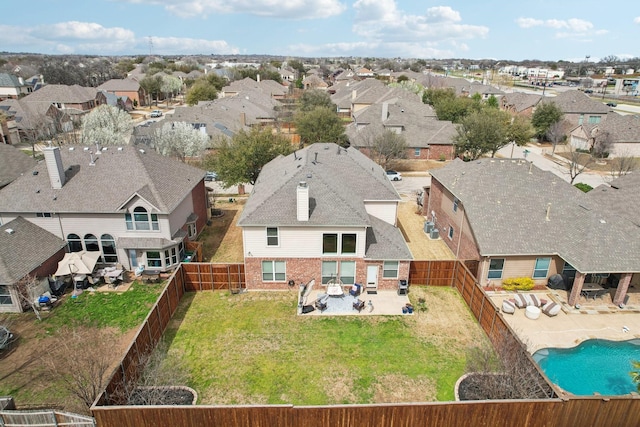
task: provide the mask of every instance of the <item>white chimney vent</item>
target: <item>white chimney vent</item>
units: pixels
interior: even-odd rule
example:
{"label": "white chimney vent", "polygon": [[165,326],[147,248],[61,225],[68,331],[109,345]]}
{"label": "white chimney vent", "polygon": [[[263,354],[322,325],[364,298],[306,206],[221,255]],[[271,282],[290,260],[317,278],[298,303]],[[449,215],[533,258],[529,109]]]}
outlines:
{"label": "white chimney vent", "polygon": [[57,189],[61,189],[65,182],[65,175],[61,157],[60,150],[58,147],[44,147],[43,151],[45,159],[45,163],[49,174],[50,181],[52,188]]}
{"label": "white chimney vent", "polygon": [[9,234],[13,234],[16,232],[13,229],[9,228],[8,228],[4,231]]}
{"label": "white chimney vent", "polygon": [[297,221],[309,221],[309,189],[307,183],[304,181],[300,181],[297,187]]}

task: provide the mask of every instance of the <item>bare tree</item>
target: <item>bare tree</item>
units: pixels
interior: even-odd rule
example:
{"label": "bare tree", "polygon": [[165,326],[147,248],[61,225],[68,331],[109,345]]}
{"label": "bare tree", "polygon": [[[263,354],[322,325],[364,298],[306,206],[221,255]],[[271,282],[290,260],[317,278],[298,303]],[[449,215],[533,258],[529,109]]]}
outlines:
{"label": "bare tree", "polygon": [[573,184],[574,180],[581,174],[585,172],[588,168],[594,161],[593,157],[588,153],[584,153],[578,152],[571,146],[569,146],[568,157],[568,164],[567,173],[570,178],[570,183]]}
{"label": "bare tree", "polygon": [[604,158],[608,157],[610,151],[613,145],[613,137],[610,132],[605,130],[601,130],[596,133],[591,151],[596,158]]}
{"label": "bare tree", "polygon": [[112,362],[116,358],[117,349],[114,343],[117,339],[116,333],[106,329],[92,329],[88,328],[76,329],[67,328],[59,332],[63,338],[58,340],[56,347],[46,354],[43,358],[57,378],[61,380],[67,390],[79,400],[88,410],[105,386]]}
{"label": "bare tree", "polygon": [[610,174],[613,179],[617,178],[628,174],[637,169],[638,169],[638,159],[624,152],[622,156],[618,156],[614,158],[609,161],[610,170]]}
{"label": "bare tree", "polygon": [[552,155],[554,154],[558,143],[562,141],[565,137],[563,130],[563,125],[562,121],[558,121],[550,125],[546,133],[546,137],[552,144]]}
{"label": "bare tree", "polygon": [[27,307],[32,309],[38,320],[41,320],[41,316],[39,307],[38,298],[42,295],[43,291],[40,282],[36,276],[28,275],[16,283],[18,292],[23,308]]}

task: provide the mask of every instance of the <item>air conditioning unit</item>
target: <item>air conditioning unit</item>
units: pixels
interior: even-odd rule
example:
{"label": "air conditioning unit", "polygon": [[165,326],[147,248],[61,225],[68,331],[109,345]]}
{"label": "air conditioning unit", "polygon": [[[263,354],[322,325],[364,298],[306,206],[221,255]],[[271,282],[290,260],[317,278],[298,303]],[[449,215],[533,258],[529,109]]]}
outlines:
{"label": "air conditioning unit", "polygon": [[431,230],[430,235],[430,239],[438,239],[439,237],[439,230],[435,228]]}
{"label": "air conditioning unit", "polygon": [[423,229],[425,233],[429,234],[434,229],[435,225],[432,221],[425,221],[424,223],[424,227]]}

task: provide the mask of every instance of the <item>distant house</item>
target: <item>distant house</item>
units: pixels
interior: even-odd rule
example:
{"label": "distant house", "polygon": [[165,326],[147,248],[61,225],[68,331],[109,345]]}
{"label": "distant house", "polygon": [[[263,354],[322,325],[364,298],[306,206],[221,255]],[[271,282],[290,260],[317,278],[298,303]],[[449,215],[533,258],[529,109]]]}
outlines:
{"label": "distant house", "polygon": [[605,121],[609,112],[609,107],[600,102],[592,100],[589,96],[578,90],[571,90],[559,93],[556,97],[544,97],[538,105],[549,103],[555,103],[564,114],[563,120],[569,128],[584,124],[597,124]]}
{"label": "distant house", "polygon": [[30,89],[29,85],[25,83],[23,79],[12,74],[4,73],[0,73],[0,101],[6,99],[17,99],[23,96],[28,94]]}
{"label": "distant house", "polygon": [[[504,159],[482,159],[468,163],[457,159],[444,167],[431,171],[432,180],[424,213],[435,225],[443,239],[458,259],[478,260],[480,264],[477,278],[484,285],[490,282],[499,285],[504,279],[524,276],[532,278],[537,285],[546,285],[550,275],[563,274],[573,285],[569,299],[570,306],[577,303],[583,284],[599,277],[610,277],[617,288],[612,303],[622,305],[629,285],[640,285],[640,230],[636,220],[620,214],[613,204],[608,202],[616,193],[604,187],[599,198],[586,194],[549,172],[541,170],[524,160]],[[638,198],[625,199],[621,191],[616,204],[632,202]],[[628,186],[627,192],[636,187]],[[634,206],[636,213],[640,206]]]}
{"label": "distant house", "polygon": [[196,239],[208,220],[208,202],[204,184],[205,172],[176,160],[130,146],[120,147],[79,147],[66,148],[50,147],[44,149],[45,160],[0,190],[0,222],[5,223],[21,217],[68,243],[71,253],[82,250],[101,251],[101,263],[109,265],[122,264],[127,270],[141,266],[148,270],[165,271],[173,268],[185,258],[185,239]]}
{"label": "distant house", "polygon": [[67,245],[64,240],[19,216],[12,220],[0,225],[0,312],[21,312],[24,304],[19,288],[19,283],[28,276],[37,279],[46,278],[56,271],[58,263],[64,256]]}
{"label": "distant house", "polygon": [[96,88],[99,91],[103,91],[112,94],[121,99],[129,98],[134,107],[139,106],[144,106],[146,97],[144,89],[140,86],[139,82],[133,79],[111,79]]}
{"label": "distant house", "polygon": [[25,97],[21,99],[7,99],[0,102],[0,110],[4,111],[9,118],[5,135],[8,139],[6,141],[12,144],[16,144],[20,142],[30,142],[45,139],[59,132],[71,132],[74,128],[74,119],[79,121],[79,116],[73,113],[78,113],[78,110],[63,110],[48,102],[27,102]]}
{"label": "distant house", "polygon": [[92,88],[75,85],[70,86],[66,85],[45,85],[40,89],[28,95],[21,100],[27,103],[43,103],[52,104],[61,110],[65,110],[70,114],[74,114],[73,109],[78,113],[75,114],[82,114],[90,111],[97,106],[95,99],[97,94],[96,88]]}
{"label": "distant house", "polygon": [[287,289],[290,283],[307,282],[314,278],[319,286],[337,278],[345,285],[359,283],[371,291],[396,288],[399,280],[407,280],[412,256],[397,224],[397,209],[400,197],[382,168],[354,148],[345,149],[333,143],[315,143],[286,157],[280,156],[264,166],[238,222],[243,234],[247,289]]}
{"label": "distant house", "polygon": [[96,97],[97,103],[101,105],[104,104],[108,105],[113,106],[128,112],[134,110],[134,103],[129,97],[125,96],[119,96],[109,92],[103,91],[99,91]]}
{"label": "distant house", "polygon": [[318,89],[323,90],[327,90],[328,85],[323,79],[316,75],[311,75],[304,78],[302,82],[303,87],[305,90]]}
{"label": "distant house", "polygon": [[275,99],[282,99],[288,92],[288,88],[285,86],[272,80],[267,80],[257,81],[247,77],[243,79],[231,82],[228,86],[223,87],[220,93],[220,97],[232,97],[237,95],[242,92],[251,91],[259,91]]}
{"label": "distant house", "polygon": [[453,139],[457,132],[455,126],[449,121],[442,121],[438,120],[432,108],[418,100],[410,101],[402,99],[388,102],[376,103],[353,114],[353,122],[347,126],[346,133],[352,145],[370,157],[374,141],[386,131],[392,132],[402,136],[408,145],[405,155],[406,159],[445,160],[452,160],[455,156],[455,150]]}
{"label": "distant house", "polygon": [[610,158],[619,157],[640,157],[640,118],[636,115],[622,115],[609,111],[606,121],[596,124],[583,124],[576,127],[570,132],[570,143],[573,148],[591,150],[597,142],[604,141],[608,147],[607,151]]}
{"label": "distant house", "polygon": [[517,92],[512,93],[506,93],[500,99],[500,105],[502,109],[513,115],[520,115],[528,117],[531,117],[536,107],[542,98],[540,95]]}

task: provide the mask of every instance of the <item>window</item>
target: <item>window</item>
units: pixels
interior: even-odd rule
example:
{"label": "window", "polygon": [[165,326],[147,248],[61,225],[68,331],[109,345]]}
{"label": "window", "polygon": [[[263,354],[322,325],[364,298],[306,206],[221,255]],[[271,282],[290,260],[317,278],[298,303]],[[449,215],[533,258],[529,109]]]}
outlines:
{"label": "window", "polygon": [[159,251],[147,251],[146,254],[147,262],[147,266],[150,267],[161,267],[162,265],[162,261],[161,256]]}
{"label": "window", "polygon": [[584,120],[584,114],[580,114],[579,118],[578,125],[582,125]]}
{"label": "window", "polygon": [[550,256],[545,258],[537,258],[536,261],[533,274],[533,278],[547,278],[548,271],[550,264],[551,260]]}
{"label": "window", "polygon": [[125,215],[126,227],[127,230],[132,230],[134,229],[133,224],[132,216],[130,213],[126,213]]}
{"label": "window", "polygon": [[266,231],[267,237],[267,246],[278,246],[279,244],[278,228],[274,227],[267,227]]}
{"label": "window", "polygon": [[504,266],[504,259],[491,259],[489,264],[488,279],[501,279],[502,277],[503,270]]}
{"label": "window", "polygon": [[9,288],[7,285],[0,285],[0,305],[11,305],[13,304]]}
{"label": "window", "polygon": [[43,213],[39,212],[37,214],[36,212],[36,217],[41,218],[50,218],[52,217],[52,213],[47,212]]}
{"label": "window", "polygon": [[134,225],[136,230],[150,230],[149,217],[147,211],[144,207],[139,207],[134,208],[133,220],[134,218]]}
{"label": "window", "polygon": [[91,234],[85,234],[84,239],[85,249],[88,251],[100,251],[100,248],[98,244],[98,240],[95,235]]}
{"label": "window", "polygon": [[596,124],[600,123],[601,117],[599,116],[589,116],[588,121],[589,124]]}
{"label": "window", "polygon": [[397,278],[398,276],[399,262],[397,261],[384,261],[383,266],[383,278]]}
{"label": "window", "polygon": [[177,252],[175,247],[174,247],[172,248],[171,249],[171,264],[174,265],[178,263]]}
{"label": "window", "polygon": [[347,284],[351,285],[355,283],[355,272],[356,268],[355,265],[355,261],[341,261],[340,266],[339,277],[343,284]]}
{"label": "window", "polygon": [[338,251],[338,234],[323,234],[323,254],[336,254]]}
{"label": "window", "polygon": [[342,234],[341,251],[342,254],[356,254],[356,234]]}
{"label": "window", "polygon": [[322,261],[322,284],[327,284],[331,279],[335,279],[338,275],[338,265],[337,261]]}
{"label": "window", "polygon": [[158,218],[157,214],[152,214],[150,215],[151,219],[152,230],[157,231],[159,230],[159,225]]}
{"label": "window", "polygon": [[69,251],[72,252],[79,252],[83,250],[82,242],[80,238],[77,234],[70,234],[67,236],[67,240],[69,247]]}
{"label": "window", "polygon": [[286,261],[262,261],[262,277],[263,281],[285,281],[286,277]]}
{"label": "window", "polygon": [[188,225],[187,223],[188,233],[188,237],[191,238],[195,238],[197,235],[197,231],[196,224],[194,223],[189,223]]}
{"label": "window", "polygon": [[115,243],[115,241],[111,235],[107,234],[103,234],[101,237],[102,249],[104,260],[107,263],[115,263],[118,261]]}
{"label": "window", "polygon": [[453,239],[454,233],[454,228],[451,226],[449,226],[448,235],[449,238],[452,239]]}
{"label": "window", "polygon": [[414,156],[416,157],[420,157],[421,153],[421,148],[417,147],[415,148],[414,149]]}
{"label": "window", "polygon": [[457,212],[458,208],[459,200],[456,198],[454,198],[453,205],[453,212]]}
{"label": "window", "polygon": [[165,266],[171,265],[170,260],[170,255],[169,250],[165,250],[164,252],[165,256]]}

